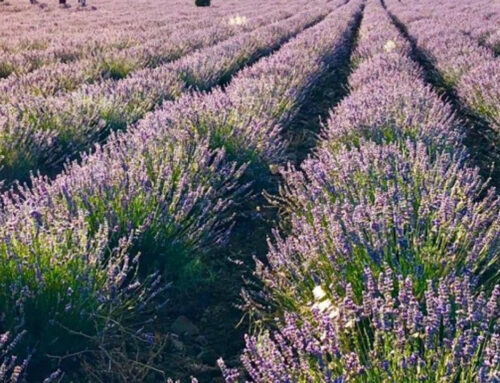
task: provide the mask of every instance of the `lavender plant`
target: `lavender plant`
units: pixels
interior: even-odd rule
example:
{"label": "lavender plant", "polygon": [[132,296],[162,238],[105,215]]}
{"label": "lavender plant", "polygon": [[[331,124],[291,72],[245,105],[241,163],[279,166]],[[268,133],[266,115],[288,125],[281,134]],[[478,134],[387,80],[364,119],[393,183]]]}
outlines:
{"label": "lavender plant", "polygon": [[[394,61],[378,56],[361,64],[353,76],[353,81],[360,81],[369,80],[370,76],[381,75],[373,80],[365,83],[339,104],[331,114],[324,132],[325,144],[334,147],[341,145],[355,147],[360,145],[360,141],[364,139],[380,143],[404,142],[406,139],[424,141],[431,151],[442,150],[451,150],[462,142],[462,128],[454,118],[453,113],[450,106],[442,102],[435,92],[423,83],[419,78],[414,76],[414,72],[411,67],[402,71],[393,70],[386,64]],[[401,65],[405,64],[404,60]]]}
{"label": "lavender plant", "polygon": [[312,287],[317,284],[340,286],[345,283],[351,283],[356,294],[361,290],[361,274],[365,266],[379,272],[385,262],[400,274],[413,276],[419,292],[423,291],[426,281],[450,275],[474,274],[486,285],[498,282],[500,202],[491,188],[485,198],[479,198],[486,188],[476,171],[463,166],[464,159],[459,156],[439,155],[431,161],[423,144],[407,143],[403,150],[394,145],[384,146],[363,142],[359,150],[321,151],[315,159],[306,161],[302,168],[304,173],[289,170],[282,173],[287,181],[282,196],[293,211],[291,218],[291,234],[284,240],[276,233],[276,245],[271,244],[268,255],[269,267],[260,264],[257,272],[272,299],[284,307],[292,305],[297,309],[311,298]]}
{"label": "lavender plant", "polygon": [[493,126],[497,132],[500,132],[500,109],[497,107],[500,103],[500,92],[497,85],[500,83],[500,67],[497,60],[491,60],[477,66],[462,77],[458,90],[459,97],[466,102],[470,109],[487,120]]}
{"label": "lavender plant", "polygon": [[92,358],[94,346],[97,353],[107,353],[106,347],[114,347],[115,332],[124,330],[141,339],[143,347],[149,347],[149,338],[134,332],[142,327],[147,330],[165,298],[159,272],[182,284],[196,283],[208,275],[202,259],[211,250],[225,242],[230,228],[232,197],[237,198],[246,188],[236,182],[245,168],[225,161],[223,150],[209,150],[208,142],[187,131],[150,126],[116,137],[111,143],[85,158],[82,164],[74,164],[68,171],[51,182],[45,179],[35,179],[33,189],[20,188],[17,193],[3,196],[1,265],[0,278],[6,287],[0,297],[0,307],[5,308],[7,324],[24,323],[29,335],[25,343],[38,345],[37,365],[49,354],[64,360],[66,354]]}
{"label": "lavender plant", "polygon": [[126,326],[145,346],[149,344],[143,332],[148,328],[148,323],[141,315],[147,316],[163,300],[154,298],[160,296],[165,287],[157,276],[137,279],[137,267],[138,257],[132,259],[127,252],[129,241],[122,240],[111,252],[105,245],[106,228],[102,229],[94,242],[86,243],[85,225],[81,221],[79,228],[76,222],[72,227],[43,228],[34,224],[18,234],[5,239],[1,250],[2,264],[0,271],[2,284],[7,287],[1,291],[0,305],[5,312],[1,326],[16,328],[22,325],[27,331],[19,343],[18,349],[21,354],[36,347],[36,352],[32,356],[29,373],[30,379],[35,380],[49,375],[55,366],[51,361],[55,359],[75,361],[76,357],[91,358],[100,353],[106,353],[108,344],[118,329]]}
{"label": "lavender plant", "polygon": [[[349,283],[342,294],[331,292],[332,298],[319,285],[315,290],[315,299],[311,316],[304,316],[299,312],[289,313],[279,324],[277,330],[246,338],[246,346],[242,360],[251,382],[430,382],[497,382],[500,376],[500,324],[499,319],[500,286],[496,286],[491,294],[475,293],[476,286],[467,278],[451,278],[439,279],[437,283],[430,282],[422,297],[416,295],[412,277],[394,276],[388,267],[377,279],[369,270],[364,270],[362,298],[358,298],[353,292]],[[220,361],[226,383],[237,382],[238,372],[228,368]]]}

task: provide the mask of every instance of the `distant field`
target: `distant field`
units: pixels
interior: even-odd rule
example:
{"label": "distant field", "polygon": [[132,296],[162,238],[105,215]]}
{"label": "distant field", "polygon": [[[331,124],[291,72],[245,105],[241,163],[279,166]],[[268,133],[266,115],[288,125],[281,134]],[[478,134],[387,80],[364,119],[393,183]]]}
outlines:
{"label": "distant field", "polygon": [[232,0],[216,0],[201,8],[189,0],[68,0],[62,5],[56,0],[0,0],[0,382],[30,382],[407,383],[500,383],[500,197],[500,1],[487,0]]}

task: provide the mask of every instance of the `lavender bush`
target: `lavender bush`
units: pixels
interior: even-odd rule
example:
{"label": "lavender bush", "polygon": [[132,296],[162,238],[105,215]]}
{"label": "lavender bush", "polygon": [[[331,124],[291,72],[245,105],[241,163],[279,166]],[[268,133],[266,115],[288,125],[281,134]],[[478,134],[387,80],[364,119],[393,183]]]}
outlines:
{"label": "lavender bush", "polygon": [[38,344],[37,362],[47,354],[64,358],[67,353],[92,358],[92,352],[85,350],[95,344],[98,353],[106,353],[108,347],[114,350],[116,333],[127,333],[130,340],[139,337],[144,347],[149,347],[150,337],[142,339],[141,326],[146,332],[165,298],[158,271],[163,271],[182,286],[183,281],[189,283],[207,277],[201,258],[211,250],[225,242],[231,223],[231,199],[246,189],[236,182],[245,168],[225,161],[223,150],[209,150],[208,141],[194,137],[189,131],[144,126],[126,136],[122,134],[51,182],[42,178],[34,180],[34,187],[3,196],[1,265],[0,278],[6,287],[0,299],[0,306],[5,309],[6,320],[13,325],[24,323],[28,332],[27,344]]}
{"label": "lavender bush", "polygon": [[[388,267],[377,279],[370,271],[364,271],[362,299],[357,298],[353,292],[351,285],[347,284],[343,293],[327,292],[318,285],[315,289],[315,300],[310,318],[297,313],[288,313],[279,325],[279,330],[266,332],[257,337],[247,337],[242,360],[251,382],[416,382],[497,382],[500,376],[500,332],[499,312],[500,286],[496,286],[491,294],[481,293],[476,296],[475,288],[468,278],[441,279],[436,283],[430,282],[421,299],[415,295],[412,277],[394,276]],[[237,382],[237,372],[226,367],[220,362],[227,383]]]}
{"label": "lavender bush", "polygon": [[476,171],[463,166],[464,159],[459,156],[440,155],[432,159],[428,156],[424,145],[408,143],[402,148],[396,145],[384,146],[363,142],[358,150],[321,151],[316,158],[306,161],[302,167],[303,173],[287,170],[282,174],[287,181],[282,196],[293,211],[291,218],[291,235],[284,239],[277,235],[277,244],[271,244],[268,255],[269,267],[259,266],[258,274],[268,288],[269,294],[286,307],[291,297],[297,309],[311,298],[311,286],[320,282],[327,286],[351,283],[355,292],[359,293],[362,273],[365,265],[378,272],[385,262],[400,274],[413,276],[417,288],[423,289],[427,280],[434,280],[442,276],[469,273],[482,277],[483,282],[498,281],[500,201],[491,188],[484,199],[480,198],[485,186]]}

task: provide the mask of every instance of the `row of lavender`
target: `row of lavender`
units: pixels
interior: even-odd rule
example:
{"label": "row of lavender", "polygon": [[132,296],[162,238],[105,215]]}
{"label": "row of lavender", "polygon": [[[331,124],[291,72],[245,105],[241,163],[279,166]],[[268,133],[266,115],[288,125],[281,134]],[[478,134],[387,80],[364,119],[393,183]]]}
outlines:
{"label": "row of lavender", "polygon": [[413,15],[412,20],[432,18],[449,28],[458,30],[474,38],[481,44],[498,53],[500,49],[500,31],[497,29],[500,22],[500,3],[486,0],[476,0],[468,2],[456,2],[448,0],[441,0],[433,3],[433,7],[429,8],[427,2],[411,5],[419,8],[418,12]]}
{"label": "row of lavender", "polygon": [[482,0],[477,0],[470,2],[455,4],[447,0],[434,10],[440,12],[440,16],[444,17],[444,21],[450,26],[458,27],[463,32],[473,37],[481,44],[493,50],[496,54],[500,53],[500,31],[498,27],[500,24],[500,4],[498,3]]}
{"label": "row of lavender", "polygon": [[[238,25],[237,21],[243,22],[248,17],[253,17],[259,14],[255,9],[247,6],[228,8],[218,14],[207,14],[202,17],[193,17],[184,22],[178,21],[171,17],[161,25],[148,19],[138,22],[140,27],[126,33],[115,33],[112,28],[104,27],[101,39],[89,38],[85,35],[70,36],[67,40],[54,41],[42,36],[35,46],[42,46],[46,49],[23,49],[11,53],[3,52],[0,57],[0,78],[5,77],[9,80],[2,83],[15,82],[19,79],[25,83],[46,78],[50,75],[64,76],[72,76],[76,79],[86,76],[79,81],[94,82],[101,76],[121,75],[123,76],[137,68],[158,65],[173,56],[180,57],[185,49],[200,47],[214,39],[211,35],[228,36],[246,28]],[[270,6],[262,5],[270,11],[276,11],[280,3]],[[241,19],[233,19],[236,13]],[[66,82],[76,81],[70,77]],[[99,34],[99,27],[94,33]],[[33,43],[26,48],[32,48]],[[110,71],[115,68],[115,73]]]}
{"label": "row of lavender", "polygon": [[[176,61],[153,68],[140,70],[120,81],[109,80],[93,85],[87,85],[73,92],[48,98],[32,96],[22,97],[12,104],[0,106],[0,130],[2,134],[0,145],[3,166],[1,173],[5,181],[26,180],[31,171],[39,170],[43,173],[52,173],[58,170],[63,160],[91,147],[94,143],[103,140],[110,132],[123,129],[135,122],[166,100],[176,98],[183,92],[192,88],[206,89],[225,81],[240,68],[271,52],[287,40],[323,18],[329,11],[329,7],[319,7],[300,13],[290,18],[259,27],[264,22],[274,20],[274,15],[268,16],[251,24],[255,29],[235,36],[212,46],[183,57]],[[212,44],[217,43],[219,36],[214,34]]]}
{"label": "row of lavender", "polygon": [[[103,22],[106,17],[99,11],[99,18],[93,19],[84,13],[76,17],[67,17],[61,20],[56,17],[54,12],[37,12],[44,15],[44,23],[38,22],[33,14],[27,14],[27,11],[16,13],[12,15],[7,14],[0,8],[4,22],[0,42],[0,78],[6,77],[12,74],[18,74],[27,73],[48,63],[63,62],[70,62],[102,50],[133,46],[142,43],[140,36],[146,34],[154,28],[158,28],[159,32],[164,33],[171,30],[169,25],[181,24],[185,19],[175,15],[166,15],[166,9],[145,9],[141,18],[135,20],[135,26],[133,22],[132,15],[122,14],[115,9],[116,16],[107,25]],[[17,18],[25,21],[28,17],[30,21],[30,29],[17,22]],[[191,21],[199,20],[202,25],[202,18],[191,14]],[[183,12],[183,7],[176,7],[179,13]],[[59,28],[64,28],[65,33],[61,34]],[[160,21],[156,16],[164,18]]]}
{"label": "row of lavender", "polygon": [[[447,87],[454,88],[462,104],[474,114],[487,121],[493,130],[500,134],[500,89],[498,85],[500,81],[500,63],[490,49],[483,47],[472,37],[462,33],[452,26],[437,19],[423,17],[424,13],[422,7],[432,8],[435,3],[428,1],[420,2],[418,6],[411,4],[403,5],[397,1],[390,0],[386,2],[389,10],[405,25],[411,37],[415,39],[416,45],[428,58],[442,77],[443,77]],[[438,7],[437,12],[448,13],[448,6]]]}
{"label": "row of lavender", "polygon": [[168,62],[173,61],[196,50],[208,47],[241,33],[251,31],[261,26],[290,17],[299,10],[298,6],[290,5],[289,10],[283,11],[274,5],[267,9],[267,15],[263,17],[257,17],[262,13],[254,11],[241,14],[239,23],[231,23],[231,17],[222,17],[220,21],[213,20],[210,26],[201,26],[199,21],[181,25],[168,26],[172,30],[161,38],[149,39],[147,43],[122,49],[93,49],[90,53],[79,60],[70,63],[62,62],[44,66],[39,69],[23,75],[12,76],[0,82],[0,100],[4,103],[15,102],[24,95],[29,95],[46,97],[59,95],[63,97],[65,92],[73,91],[85,84],[96,84],[108,79],[117,80],[124,78],[141,69],[148,68],[152,69]]}
{"label": "row of lavender", "polygon": [[[286,44],[276,53],[243,70],[224,91],[217,89],[208,94],[196,93],[166,104],[127,132],[113,135],[106,145],[84,159],[81,164],[75,163],[53,181],[40,178],[34,180],[32,188],[3,195],[0,236],[1,242],[0,283],[10,289],[0,292],[0,307],[5,317],[4,323],[14,330],[18,326],[25,328],[24,345],[38,344],[31,363],[43,372],[40,361],[46,361],[45,354],[87,356],[85,349],[109,356],[120,334],[135,343],[145,342],[147,347],[155,340],[148,332],[151,318],[160,312],[164,297],[160,274],[175,282],[185,277],[196,278],[195,272],[206,265],[206,258],[226,243],[237,204],[252,191],[247,180],[254,178],[254,170],[269,169],[274,163],[283,161],[286,144],[280,138],[281,126],[292,118],[324,72],[335,65],[340,56],[347,54],[346,45],[352,38],[353,29],[360,12],[360,2],[338,1],[340,8],[320,23],[303,32]],[[117,361],[109,357],[111,365]]]}
{"label": "row of lavender", "polygon": [[[247,338],[242,361],[251,382],[498,382],[500,375],[500,295],[499,276],[500,234],[500,199],[468,164],[467,153],[462,144],[463,132],[450,107],[425,83],[422,69],[410,59],[411,46],[399,32],[378,0],[369,0],[365,10],[354,60],[358,64],[349,79],[351,93],[333,110],[316,153],[302,165],[301,172],[290,167],[281,171],[286,182],[279,200],[285,202],[291,229],[286,238],[276,233],[267,258],[269,264],[258,263],[257,273],[265,291],[248,296],[249,303],[273,329]],[[238,371],[227,368],[221,359],[220,364],[227,383],[239,382]]]}
{"label": "row of lavender", "polygon": [[[216,19],[230,9],[236,12],[244,9],[248,9],[248,5],[229,3],[223,8],[215,7],[201,12],[191,4],[172,0],[164,2],[151,1],[147,2],[126,0],[119,3],[112,0],[101,2],[98,12],[72,12],[56,9],[47,12],[28,5],[16,12],[9,12],[9,8],[2,4],[0,11],[5,22],[0,25],[1,38],[0,43],[0,48],[3,52],[12,53],[27,51],[35,52],[52,49],[57,52],[55,48],[64,46],[77,54],[79,49],[86,51],[88,46],[102,46],[134,42],[139,43],[142,39],[136,34],[156,27],[161,30],[171,24],[199,20],[201,24],[208,26],[207,18]],[[131,8],[141,8],[141,12],[131,12]],[[61,34],[61,27],[65,33]],[[94,31],[100,35],[93,35]]]}

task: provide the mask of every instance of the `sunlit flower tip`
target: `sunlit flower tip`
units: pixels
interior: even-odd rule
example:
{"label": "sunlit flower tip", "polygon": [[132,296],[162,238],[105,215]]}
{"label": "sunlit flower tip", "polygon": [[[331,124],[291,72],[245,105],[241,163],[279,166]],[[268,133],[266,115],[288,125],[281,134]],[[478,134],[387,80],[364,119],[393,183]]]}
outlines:
{"label": "sunlit flower tip", "polygon": [[390,52],[396,48],[396,45],[394,41],[392,40],[388,40],[384,46],[384,50],[387,52]]}
{"label": "sunlit flower tip", "polygon": [[345,328],[349,328],[350,329],[354,328],[355,324],[355,320],[353,319],[350,320],[345,323]]}
{"label": "sunlit flower tip", "polygon": [[237,15],[232,17],[229,19],[229,25],[242,25],[246,23],[247,21],[247,20],[246,16],[241,16]]}
{"label": "sunlit flower tip", "polygon": [[332,308],[332,304],[330,300],[327,299],[321,302],[313,304],[313,309],[316,309],[320,311],[320,312],[324,312]]}
{"label": "sunlit flower tip", "polygon": [[333,306],[329,313],[329,317],[332,319],[337,318],[339,316],[339,312],[338,308],[334,307]]}
{"label": "sunlit flower tip", "polygon": [[315,300],[319,301],[323,299],[326,295],[326,293],[321,286],[317,285],[313,290],[313,293]]}

